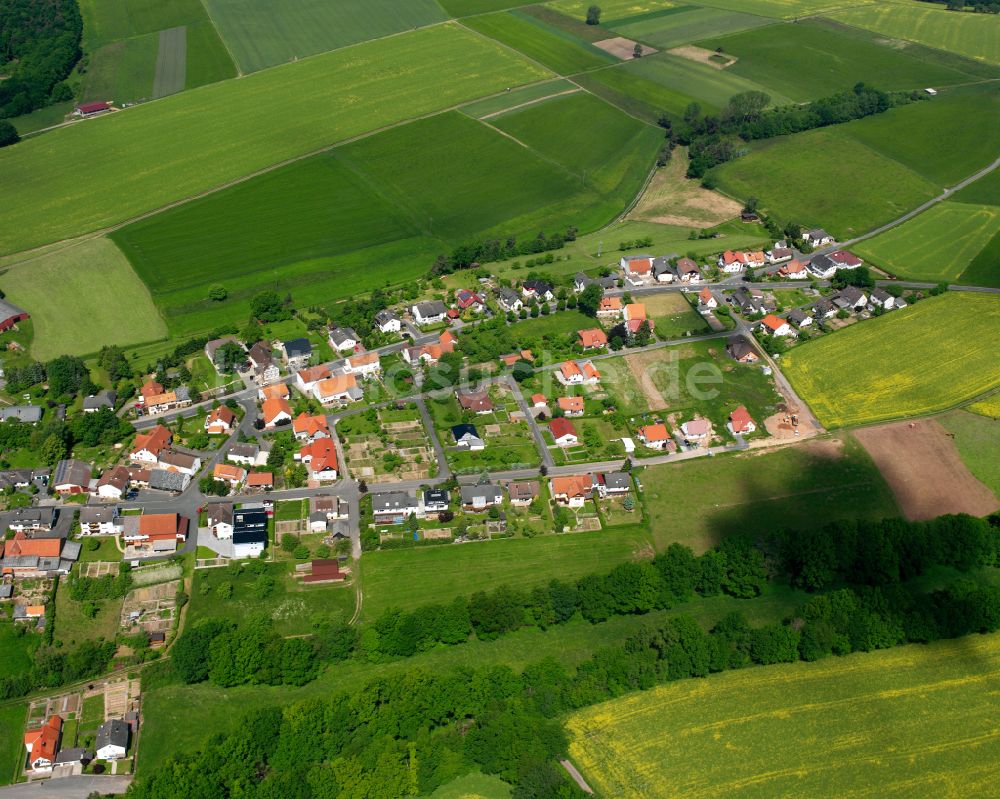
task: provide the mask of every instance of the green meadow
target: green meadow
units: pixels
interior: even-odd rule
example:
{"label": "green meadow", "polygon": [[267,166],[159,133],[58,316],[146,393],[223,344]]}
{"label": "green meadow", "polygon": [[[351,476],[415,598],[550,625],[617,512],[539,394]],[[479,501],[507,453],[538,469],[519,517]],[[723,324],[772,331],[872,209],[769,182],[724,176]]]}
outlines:
{"label": "green meadow", "polygon": [[592,46],[540,21],[536,18],[515,12],[506,12],[469,18],[463,21],[467,26],[520,52],[560,74],[569,75],[618,63],[615,58]]}
{"label": "green meadow", "polygon": [[[395,123],[549,76],[546,72],[499,45],[450,23],[319,56],[234,81],[216,84],[35,137],[0,152],[0,174],[18,188],[19,202],[5,211],[5,224],[0,234],[0,253],[15,252],[117,223],[162,206],[209,190],[274,164]],[[263,123],[260,110],[281,108]],[[79,180],[81,164],[87,164],[87,180]]]}
{"label": "green meadow", "polygon": [[[972,205],[946,200],[899,226],[855,246],[854,250],[866,259],[896,275],[922,280],[962,282],[964,272],[980,253],[1000,231],[1000,208],[994,206]],[[1000,280],[1000,270],[995,270],[994,284]]]}
{"label": "green meadow", "polygon": [[870,33],[831,24],[823,20],[798,22],[793,27],[778,25],[700,41],[699,46],[714,50],[721,47],[726,54],[737,57],[738,61],[724,71],[756,82],[796,101],[804,101],[836,93],[863,81],[884,90],[904,90],[969,82],[973,78],[960,71],[908,53],[907,49],[894,48]]}
{"label": "green meadow", "polygon": [[206,0],[207,8],[243,72],[250,72],[341,47],[443,21],[447,18],[435,0],[411,0],[401,3],[396,0],[340,0],[334,3],[317,0],[285,0],[279,4],[266,0]]}
{"label": "green meadow", "polygon": [[569,91],[580,91],[570,80],[560,79],[534,84],[481,100],[475,101],[461,107],[461,111],[469,116],[479,119],[484,119],[504,112],[519,106],[542,101]]}
{"label": "green meadow", "polygon": [[970,58],[1000,65],[1000,17],[994,14],[957,13],[947,10],[945,6],[911,0],[899,0],[894,2],[865,4],[832,13],[833,18],[844,23],[871,30],[883,35],[919,42],[928,46],[960,54]]}
{"label": "green meadow", "polygon": [[681,5],[661,10],[603,22],[617,34],[640,41],[661,49],[667,49],[699,40],[709,36],[719,36],[772,24],[773,20],[765,17],[713,8],[690,5]]}
{"label": "green meadow", "polygon": [[868,0],[700,0],[700,4],[727,10],[759,15],[781,19],[788,19],[825,13],[835,9],[867,4]]}

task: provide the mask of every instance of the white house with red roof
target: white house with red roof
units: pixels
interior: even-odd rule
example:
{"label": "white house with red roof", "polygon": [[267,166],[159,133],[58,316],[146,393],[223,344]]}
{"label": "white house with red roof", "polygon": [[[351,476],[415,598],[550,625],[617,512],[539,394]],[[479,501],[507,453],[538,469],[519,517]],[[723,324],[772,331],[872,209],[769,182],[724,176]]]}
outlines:
{"label": "white house with red roof", "polygon": [[808,279],[809,275],[806,265],[802,262],[797,260],[791,260],[779,268],[777,274],[785,279],[794,280]]}
{"label": "white house with red roof", "polygon": [[773,336],[788,336],[793,334],[793,328],[789,325],[787,321],[772,314],[768,314],[762,318],[760,323],[762,328],[768,333]]}
{"label": "white house with red roof", "polygon": [[461,310],[472,310],[473,312],[480,313],[485,309],[485,301],[478,293],[467,289],[460,289],[456,292],[455,299],[456,306]]}
{"label": "white house with red roof", "polygon": [[548,426],[554,441],[557,446],[564,447],[575,446],[578,442],[578,437],[575,428],[571,422],[565,418],[560,417],[551,420]]}
{"label": "white house with red roof", "polygon": [[649,281],[652,277],[654,257],[646,255],[636,255],[632,256],[623,256],[620,261],[620,265],[624,273],[625,280],[633,285],[641,285]]}
{"label": "white house with red roof", "polygon": [[709,420],[705,419],[695,419],[681,424],[681,432],[687,442],[698,442],[707,439],[711,433],[711,424]]}
{"label": "white house with red roof", "polygon": [[704,309],[711,310],[717,307],[718,303],[708,286],[702,288],[699,294],[699,306]]}
{"label": "white house with red roof", "polygon": [[339,467],[336,446],[332,439],[318,439],[301,449],[296,458],[306,465],[311,480],[322,482],[328,482],[337,480]]}
{"label": "white house with red roof", "polygon": [[738,435],[756,432],[756,424],[745,407],[741,405],[731,412],[727,426],[730,432],[734,435]]}

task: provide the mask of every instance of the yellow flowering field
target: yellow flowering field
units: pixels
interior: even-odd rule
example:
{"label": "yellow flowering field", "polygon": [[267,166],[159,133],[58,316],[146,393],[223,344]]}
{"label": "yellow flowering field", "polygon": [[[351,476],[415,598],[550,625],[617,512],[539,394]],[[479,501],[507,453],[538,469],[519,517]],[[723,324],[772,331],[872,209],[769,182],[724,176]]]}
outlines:
{"label": "yellow flowering field", "polygon": [[797,347],[782,357],[780,367],[803,399],[826,427],[841,427],[924,414],[951,407],[1000,385],[1000,359],[996,354],[996,336],[1000,328],[1000,298],[985,294],[950,292],[858,324]]}
{"label": "yellow flowering field", "polygon": [[588,708],[569,717],[570,757],[601,796],[637,799],[688,799],[791,797],[959,797],[996,795],[996,765],[1000,760],[1000,728],[995,721],[1000,673],[1000,633],[803,663],[745,669],[698,680],[685,680]]}

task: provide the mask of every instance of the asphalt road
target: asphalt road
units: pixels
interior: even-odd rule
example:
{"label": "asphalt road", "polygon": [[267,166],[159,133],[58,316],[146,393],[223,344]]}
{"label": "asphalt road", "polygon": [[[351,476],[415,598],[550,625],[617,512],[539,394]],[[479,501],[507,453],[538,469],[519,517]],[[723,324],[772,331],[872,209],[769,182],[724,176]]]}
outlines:
{"label": "asphalt road", "polygon": [[132,780],[132,776],[103,776],[82,775],[70,777],[18,784],[0,788],[0,799],[83,799],[96,790],[101,794],[124,794]]}

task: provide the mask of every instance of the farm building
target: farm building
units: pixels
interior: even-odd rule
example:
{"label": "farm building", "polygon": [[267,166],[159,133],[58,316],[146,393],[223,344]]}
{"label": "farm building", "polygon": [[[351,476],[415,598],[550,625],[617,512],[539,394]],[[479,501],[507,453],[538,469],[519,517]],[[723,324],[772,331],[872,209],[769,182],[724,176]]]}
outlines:
{"label": "farm building", "polygon": [[311,561],[310,568],[310,573],[304,576],[303,581],[308,583],[337,582],[345,580],[347,575],[341,571],[337,560],[331,559],[317,559]]}

